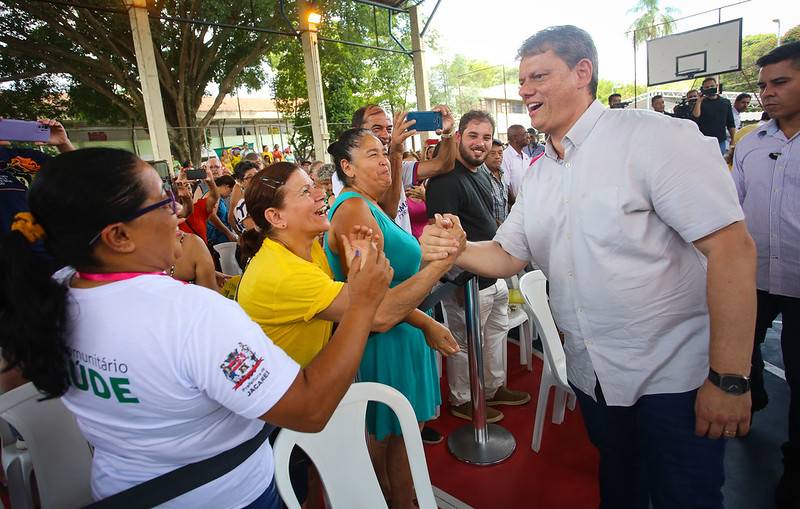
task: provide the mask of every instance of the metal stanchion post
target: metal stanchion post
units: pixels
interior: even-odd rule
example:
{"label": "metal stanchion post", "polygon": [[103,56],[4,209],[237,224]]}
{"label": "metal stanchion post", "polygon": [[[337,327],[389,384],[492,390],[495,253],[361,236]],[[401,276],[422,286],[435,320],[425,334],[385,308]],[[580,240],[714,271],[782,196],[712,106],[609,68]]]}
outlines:
{"label": "metal stanchion post", "polygon": [[465,319],[468,350],[470,389],[473,409],[472,416],[472,424],[463,426],[451,434],[448,439],[448,446],[452,454],[464,462],[480,465],[489,465],[498,463],[508,458],[515,449],[515,440],[509,431],[499,425],[486,423],[486,405],[484,389],[482,349],[483,344],[480,323],[480,310],[477,277],[472,277],[465,286]]}

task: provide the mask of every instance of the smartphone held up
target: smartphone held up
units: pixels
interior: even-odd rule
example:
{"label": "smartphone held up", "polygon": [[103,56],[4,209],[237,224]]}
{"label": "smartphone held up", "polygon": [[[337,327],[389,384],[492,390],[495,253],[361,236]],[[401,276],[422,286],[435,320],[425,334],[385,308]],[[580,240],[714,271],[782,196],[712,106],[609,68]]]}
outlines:
{"label": "smartphone held up", "polygon": [[415,124],[409,128],[418,131],[434,131],[441,130],[443,127],[442,113],[439,111],[411,111],[406,115],[407,120],[416,120]]}
{"label": "smartphone held up", "polygon": [[14,119],[8,119],[0,118],[0,140],[5,141],[30,142],[47,143],[50,136],[50,128],[45,124],[35,121],[30,121]]}
{"label": "smartphone held up", "polygon": [[187,180],[203,180],[207,178],[207,174],[206,170],[201,168],[202,169],[193,169],[187,170],[186,175]]}

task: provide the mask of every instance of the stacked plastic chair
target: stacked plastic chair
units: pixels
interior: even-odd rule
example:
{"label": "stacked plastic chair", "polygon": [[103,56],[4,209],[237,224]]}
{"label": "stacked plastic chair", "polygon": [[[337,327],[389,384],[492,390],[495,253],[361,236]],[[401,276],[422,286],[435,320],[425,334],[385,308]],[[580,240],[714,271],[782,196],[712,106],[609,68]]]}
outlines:
{"label": "stacked plastic chair", "polygon": [[[13,509],[33,507],[30,472],[31,467],[35,472],[41,507],[48,509],[72,509],[92,503],[90,481],[92,456],[89,445],[79,430],[74,417],[58,398],[39,401],[43,396],[31,382],[10,391],[0,395],[0,416],[6,429],[3,433],[3,465],[9,478],[9,490]],[[16,437],[12,435],[5,425],[12,425],[24,439],[27,450],[16,453]]]}
{"label": "stacked plastic chair", "polygon": [[525,299],[527,306],[526,310],[531,316],[531,320],[536,326],[543,348],[543,369],[540,385],[531,447],[534,451],[539,452],[541,445],[542,434],[549,396],[550,387],[555,387],[554,407],[553,411],[552,422],[558,424],[563,422],[568,398],[570,409],[574,409],[576,400],[573,392],[567,381],[566,360],[565,355],[559,334],[553,319],[548,300],[546,289],[547,280],[540,269],[526,274],[520,279],[520,289]]}

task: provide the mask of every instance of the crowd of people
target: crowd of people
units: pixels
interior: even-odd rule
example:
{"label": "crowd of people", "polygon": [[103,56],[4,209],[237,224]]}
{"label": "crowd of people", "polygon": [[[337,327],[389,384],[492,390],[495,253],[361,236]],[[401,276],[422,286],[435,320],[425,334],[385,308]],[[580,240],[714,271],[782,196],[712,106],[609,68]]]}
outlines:
{"label": "crowd of people", "polygon": [[[783,314],[782,347],[790,393],[788,441],[783,446],[784,472],[776,491],[778,508],[795,507],[800,483],[800,314],[800,148],[800,43],[784,44],[759,60],[759,100],[770,118],[741,137],[739,117],[753,97],[742,93],[732,105],[719,95],[715,79],[709,78],[669,115],[662,96],[652,97],[653,112],[625,108],[619,93],[608,98],[608,110],[597,100],[598,54],[589,33],[569,25],[539,31],[520,46],[520,92],[533,126],[509,125],[506,143],[498,139],[493,117],[476,109],[456,119],[446,105],[435,106],[443,125],[419,154],[406,148],[417,131],[403,110],[390,115],[380,104],[366,104],[353,113],[352,124],[327,150],[332,162],[296,160],[290,149],[228,150],[203,162],[200,179],[186,161],[174,180],[165,183],[151,166],[127,151],[108,148],[74,149],[58,121],[43,120],[60,155],[50,159],[33,150],[0,147],[0,194],[3,388],[31,380],[46,397],[61,397],[94,449],[92,492],[99,500],[259,437],[258,450],[226,474],[167,503],[168,507],[279,508],[265,424],[305,431],[321,430],[354,379],[393,386],[409,400],[426,441],[442,440],[430,424],[443,400],[453,417],[472,420],[463,292],[457,290],[441,300],[446,323],[418,307],[442,279],[466,270],[477,275],[488,423],[503,420],[502,407],[528,404],[531,395],[509,386],[503,355],[509,330],[509,278],[534,265],[548,276],[551,311],[564,341],[568,373],[591,441],[600,453],[599,483],[602,508],[722,508],[724,441],[749,434],[752,414],[767,405],[760,345],[775,316]],[[384,496],[394,509],[415,508],[414,491],[399,422],[387,406],[370,405],[367,412],[370,452]],[[319,507],[320,479],[304,454],[296,451],[295,480],[310,507]],[[224,275],[214,245],[235,241],[242,276]],[[441,395],[435,355],[445,356],[448,394]],[[724,163],[731,144],[732,172]]]}
{"label": "crowd of people", "polygon": [[[700,90],[692,88],[686,92],[685,96],[674,106],[672,112],[667,112],[664,96],[660,94],[653,95],[650,99],[650,106],[653,111],[670,116],[695,121],[704,136],[716,138],[722,153],[730,163],[736,141],[735,133],[743,128],[740,115],[748,109],[752,100],[752,95],[745,92],[738,94],[733,103],[720,94],[716,78],[708,77],[702,81]],[[610,108],[626,108],[631,102],[621,102],[622,96],[617,93],[609,95],[607,99]],[[765,110],[763,120],[769,120],[769,116]]]}

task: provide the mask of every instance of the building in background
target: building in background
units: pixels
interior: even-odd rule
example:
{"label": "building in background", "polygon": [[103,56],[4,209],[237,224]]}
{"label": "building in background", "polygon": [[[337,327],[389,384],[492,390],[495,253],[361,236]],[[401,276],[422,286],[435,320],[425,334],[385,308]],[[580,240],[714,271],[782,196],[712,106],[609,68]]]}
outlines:
{"label": "building in background", "polygon": [[[271,148],[276,144],[283,148],[288,147],[292,124],[279,113],[274,101],[268,98],[243,97],[227,96],[217,110],[213,120],[203,134],[205,141],[202,153],[204,159],[226,148],[246,144],[260,151],[263,145],[267,145]],[[74,124],[66,130],[74,145],[79,148],[99,146],[120,148],[132,151],[145,160],[153,159],[149,136],[145,127],[137,126],[90,126]],[[213,103],[214,97],[207,96],[202,99],[197,118],[202,118]],[[168,128],[170,132],[177,128]]]}

